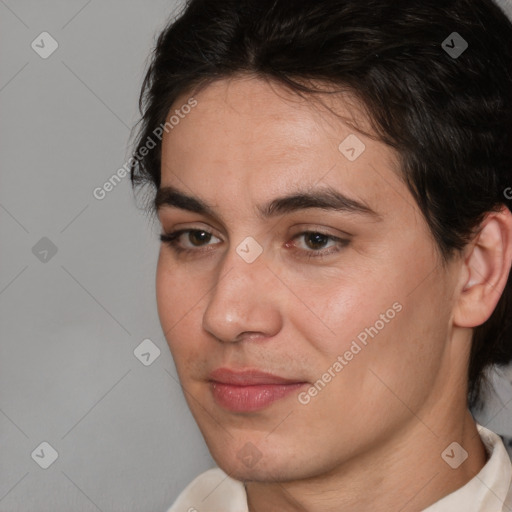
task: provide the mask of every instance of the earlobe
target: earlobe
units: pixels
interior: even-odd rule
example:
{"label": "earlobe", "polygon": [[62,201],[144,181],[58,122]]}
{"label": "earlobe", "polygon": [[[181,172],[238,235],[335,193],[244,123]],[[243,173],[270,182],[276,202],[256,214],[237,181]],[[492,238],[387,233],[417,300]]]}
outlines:
{"label": "earlobe", "polygon": [[476,327],[482,324],[490,317],[498,302],[506,285],[512,262],[512,213],[504,206],[499,212],[490,212],[484,219],[474,240],[468,247],[461,270],[461,286],[454,312],[454,325],[462,327]]}

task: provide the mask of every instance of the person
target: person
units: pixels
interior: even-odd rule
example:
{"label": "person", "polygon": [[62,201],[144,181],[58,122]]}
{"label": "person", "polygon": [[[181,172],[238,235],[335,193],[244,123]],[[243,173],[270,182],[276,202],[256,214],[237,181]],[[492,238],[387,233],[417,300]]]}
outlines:
{"label": "person", "polygon": [[156,287],[158,315],[189,407],[217,466],[196,477],[180,494],[169,512],[358,511],[499,512],[512,511],[512,465],[500,437],[472,417],[492,368],[505,367],[512,358],[512,213],[512,23],[492,0],[190,0],[159,35],[139,97],[142,116],[130,169],[133,188],[149,186],[147,207],[161,225]]}

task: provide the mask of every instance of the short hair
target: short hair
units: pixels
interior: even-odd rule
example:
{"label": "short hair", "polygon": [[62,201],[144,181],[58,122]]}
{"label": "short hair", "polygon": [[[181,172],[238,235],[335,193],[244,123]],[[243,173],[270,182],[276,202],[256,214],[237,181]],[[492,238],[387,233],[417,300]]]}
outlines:
{"label": "short hair", "polygon": [[[350,92],[357,98],[365,110],[376,137],[395,150],[399,158],[400,175],[412,194],[428,224],[444,264],[465,247],[488,212],[497,211],[504,205],[511,209],[512,159],[512,24],[502,10],[490,0],[190,0],[159,35],[143,83],[139,101],[141,117],[131,169],[132,185],[149,184],[159,189],[161,181],[161,138],[156,137],[156,147],[142,156],[140,151],[155,134],[155,128],[164,125],[170,109],[179,96],[196,92],[218,80],[244,75],[280,83],[301,96],[312,98],[317,93]],[[468,407],[480,406],[482,387],[489,382],[486,372],[492,365],[506,365],[512,360],[512,278],[510,274],[505,289],[490,319],[474,329],[468,371]]]}

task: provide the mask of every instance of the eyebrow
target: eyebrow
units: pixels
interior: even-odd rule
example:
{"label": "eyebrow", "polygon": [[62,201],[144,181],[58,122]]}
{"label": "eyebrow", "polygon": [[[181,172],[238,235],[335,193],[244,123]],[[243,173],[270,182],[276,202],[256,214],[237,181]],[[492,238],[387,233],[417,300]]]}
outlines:
{"label": "eyebrow", "polygon": [[[382,216],[362,202],[348,197],[331,187],[322,187],[321,189],[306,191],[299,191],[289,195],[276,198],[265,204],[256,207],[260,218],[265,219],[306,209],[317,209],[339,211],[372,217],[376,220],[382,220]],[[173,186],[166,186],[158,189],[154,201],[154,206],[157,212],[164,207],[173,207],[211,217],[216,220],[218,216],[211,206],[202,200],[185,194]]]}

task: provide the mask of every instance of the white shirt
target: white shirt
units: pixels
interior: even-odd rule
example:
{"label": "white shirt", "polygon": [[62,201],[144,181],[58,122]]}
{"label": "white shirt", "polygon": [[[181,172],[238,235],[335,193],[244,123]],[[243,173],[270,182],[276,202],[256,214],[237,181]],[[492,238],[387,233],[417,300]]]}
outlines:
{"label": "white shirt", "polygon": [[[465,485],[441,499],[427,508],[422,512],[512,512],[512,464],[501,438],[493,432],[477,423],[477,428],[488,455],[489,459],[479,473]],[[248,512],[247,497],[243,483],[231,478],[219,468],[213,468],[199,475],[184,489],[167,512]]]}

